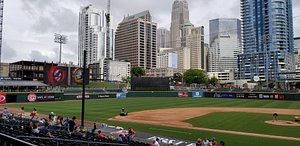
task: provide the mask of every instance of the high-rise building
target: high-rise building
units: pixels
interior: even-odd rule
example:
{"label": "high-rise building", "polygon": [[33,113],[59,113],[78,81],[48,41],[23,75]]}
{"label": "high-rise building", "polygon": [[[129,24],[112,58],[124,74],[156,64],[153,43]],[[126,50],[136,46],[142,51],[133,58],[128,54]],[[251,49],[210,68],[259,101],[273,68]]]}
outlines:
{"label": "high-rise building", "polygon": [[157,68],[177,68],[177,53],[174,49],[170,48],[160,48],[159,52],[157,54]]}
{"label": "high-rise building", "polygon": [[190,68],[193,69],[199,69],[206,70],[206,55],[204,45],[204,28],[203,26],[199,27],[194,27],[194,25],[192,23],[188,22],[184,24],[183,24],[181,28],[181,47],[184,48],[190,48]]}
{"label": "high-rise building", "polygon": [[189,13],[188,4],[186,0],[175,0],[172,6],[171,24],[170,32],[171,48],[176,48],[181,47],[181,43],[180,32],[181,26],[186,23],[189,22]]}
{"label": "high-rise building", "polygon": [[4,0],[0,0],[0,68],[2,71],[1,65],[2,61],[1,63],[2,59],[1,61],[2,57],[1,59],[2,53],[2,36],[3,22],[3,16],[4,12],[3,14],[4,6]]}
{"label": "high-rise building", "polygon": [[[81,10],[79,14],[79,23],[78,46],[78,57],[79,65],[82,66],[83,64],[83,53],[85,49],[87,52],[87,65],[96,63],[105,64],[102,62],[106,59],[109,59],[114,60],[115,56],[114,55],[115,46],[114,31],[113,29],[110,29],[109,37],[107,37],[108,33],[107,34],[106,21],[106,12],[98,9],[91,5],[89,5],[89,6],[81,8]],[[109,46],[106,45],[108,40],[109,42],[110,40]],[[103,66],[101,66],[102,70],[101,72],[103,72]]]}
{"label": "high-rise building", "polygon": [[294,45],[295,53],[296,67],[296,74],[297,72],[296,76],[296,79],[299,80],[300,80],[300,37],[296,37],[295,39],[294,37]]}
{"label": "high-rise building", "polygon": [[295,65],[293,41],[293,27],[292,4],[292,0],[241,0],[242,35],[243,54],[238,56],[238,73],[237,78],[242,79],[252,79],[256,76],[260,77],[260,81],[279,81],[293,78],[296,76],[288,73],[295,72]]}
{"label": "high-rise building", "polygon": [[239,19],[233,18],[217,18],[219,19],[214,19],[209,21],[209,28],[210,32],[209,36],[210,40],[209,39],[210,45],[210,51],[209,49],[211,56],[210,61],[212,66],[211,66],[209,71],[212,72],[221,72],[225,70],[236,69],[238,65],[237,64],[237,57],[240,52],[241,54],[241,22]]}
{"label": "high-rise building", "polygon": [[164,28],[158,28],[157,33],[158,49],[161,48],[170,48],[170,31],[168,29]]}
{"label": "high-rise building", "polygon": [[157,42],[157,23],[152,22],[152,18],[148,10],[137,14],[130,16],[124,18],[122,22],[118,25],[116,33],[116,48],[115,55],[116,59],[125,61],[129,61],[133,67],[136,66],[146,68],[144,69],[156,68],[156,64]]}

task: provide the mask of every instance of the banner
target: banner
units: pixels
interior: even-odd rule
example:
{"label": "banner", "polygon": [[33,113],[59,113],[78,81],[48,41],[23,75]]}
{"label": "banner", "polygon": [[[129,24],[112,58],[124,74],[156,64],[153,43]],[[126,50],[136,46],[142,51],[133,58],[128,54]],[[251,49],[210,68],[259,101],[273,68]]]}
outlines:
{"label": "banner", "polygon": [[186,91],[179,91],[178,93],[178,97],[184,97],[182,98],[188,97],[188,92]]}
{"label": "banner", "polygon": [[55,96],[55,94],[53,93],[30,93],[29,95],[28,93],[27,100],[30,102],[39,102],[48,101],[52,101],[61,100],[61,97],[59,96]]}
{"label": "banner", "polygon": [[0,94],[0,104],[6,104],[6,93],[2,92]]}
{"label": "banner", "polygon": [[204,97],[204,92],[192,92],[192,97]]}
{"label": "banner", "polygon": [[116,98],[126,98],[126,93],[117,93],[116,96]]}

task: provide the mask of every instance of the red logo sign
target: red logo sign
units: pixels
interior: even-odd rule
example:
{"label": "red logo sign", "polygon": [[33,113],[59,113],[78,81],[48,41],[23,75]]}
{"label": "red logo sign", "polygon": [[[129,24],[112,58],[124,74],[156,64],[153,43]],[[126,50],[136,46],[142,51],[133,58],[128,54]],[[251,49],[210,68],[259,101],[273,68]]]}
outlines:
{"label": "red logo sign", "polygon": [[33,102],[36,101],[36,97],[37,99],[36,94],[32,93],[28,94],[28,97],[27,98],[29,102]]}
{"label": "red logo sign", "polygon": [[0,93],[0,104],[5,104],[6,102],[6,94],[4,93]]}
{"label": "red logo sign", "polygon": [[188,97],[188,92],[186,91],[179,91],[178,93],[178,97],[180,97],[184,98]]}

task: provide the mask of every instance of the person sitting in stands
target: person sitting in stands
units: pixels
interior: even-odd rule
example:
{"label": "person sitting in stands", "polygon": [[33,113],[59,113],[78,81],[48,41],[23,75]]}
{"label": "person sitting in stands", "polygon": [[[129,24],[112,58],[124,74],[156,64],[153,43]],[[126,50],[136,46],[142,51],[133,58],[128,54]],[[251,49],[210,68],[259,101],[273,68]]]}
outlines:
{"label": "person sitting in stands", "polygon": [[119,134],[118,138],[116,140],[119,142],[123,142],[123,137],[122,139],[123,135],[121,134]]}
{"label": "person sitting in stands", "polygon": [[134,130],[131,128],[129,128],[128,133],[129,134],[128,137],[128,141],[134,141],[134,138],[136,134]]}
{"label": "person sitting in stands", "polygon": [[22,119],[25,114],[25,108],[23,107],[21,107],[21,111],[20,116]]}
{"label": "person sitting in stands", "polygon": [[73,115],[72,120],[69,120],[68,125],[69,134],[70,132],[71,134],[76,126],[76,122],[75,124],[76,117],[74,116]]}
{"label": "person sitting in stands", "polygon": [[104,138],[104,135],[100,129],[98,132],[98,137],[99,139]]}
{"label": "person sitting in stands", "polygon": [[123,107],[120,113],[120,116],[127,116],[128,115],[128,111],[127,113]]}
{"label": "person sitting in stands", "polygon": [[38,123],[34,123],[32,127],[32,133],[38,134],[39,132],[39,130],[37,124]]}
{"label": "person sitting in stands", "polygon": [[30,115],[31,116],[32,116],[31,120],[36,116],[37,112],[36,108],[34,108]]}
{"label": "person sitting in stands", "polygon": [[53,137],[55,136],[51,135],[51,134],[49,130],[49,124],[47,121],[44,126],[44,127],[39,129],[39,134],[50,137],[54,138]]}
{"label": "person sitting in stands", "polygon": [[11,115],[7,108],[8,107],[4,107],[2,114],[2,116],[7,117]]}

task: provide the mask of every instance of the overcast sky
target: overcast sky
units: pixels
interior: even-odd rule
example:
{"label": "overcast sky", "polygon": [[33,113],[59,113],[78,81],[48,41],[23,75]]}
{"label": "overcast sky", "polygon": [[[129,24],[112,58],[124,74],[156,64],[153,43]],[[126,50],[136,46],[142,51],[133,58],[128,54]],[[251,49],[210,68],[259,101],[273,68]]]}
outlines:
{"label": "overcast sky", "polygon": [[[62,62],[67,62],[71,61],[77,64],[77,44],[78,16],[80,7],[92,4],[101,9],[106,10],[107,0],[6,0],[4,6],[4,19],[3,34],[2,57],[2,62],[12,62],[22,60],[51,61],[58,62],[59,45],[53,42],[54,37],[54,33],[61,33],[68,36],[68,44],[63,46],[62,55]],[[134,14],[145,10],[149,10],[154,20],[153,21],[158,23],[159,27],[164,27],[169,29],[170,23],[171,8],[174,0],[112,0],[112,4],[111,6],[113,18],[113,26],[116,27],[121,21],[123,17],[129,14]],[[240,18],[240,0],[187,0],[189,4],[190,16],[191,22],[196,26],[205,26],[205,42],[208,42],[208,28],[209,20],[222,17],[227,18]],[[300,36],[300,0],[293,0],[294,21],[294,30],[295,36]]]}

